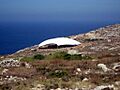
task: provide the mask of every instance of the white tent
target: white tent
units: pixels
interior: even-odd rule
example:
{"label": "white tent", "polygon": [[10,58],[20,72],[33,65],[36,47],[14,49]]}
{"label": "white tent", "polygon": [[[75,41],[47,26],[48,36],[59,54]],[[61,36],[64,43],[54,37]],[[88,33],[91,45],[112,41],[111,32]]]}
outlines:
{"label": "white tent", "polygon": [[59,38],[55,38],[49,39],[44,41],[39,44],[39,47],[46,45],[52,44],[56,44],[57,46],[68,45],[79,45],[81,43],[77,41],[69,38],[63,37],[57,37]]}

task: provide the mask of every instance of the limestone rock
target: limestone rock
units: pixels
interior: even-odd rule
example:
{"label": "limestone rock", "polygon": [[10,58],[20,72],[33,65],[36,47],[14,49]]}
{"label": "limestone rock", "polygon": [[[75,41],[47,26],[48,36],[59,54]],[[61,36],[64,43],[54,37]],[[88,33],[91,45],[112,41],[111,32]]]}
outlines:
{"label": "limestone rock", "polygon": [[107,66],[105,64],[101,64],[101,63],[97,65],[99,67],[97,68],[101,68],[104,72],[110,71],[109,67],[108,69]]}

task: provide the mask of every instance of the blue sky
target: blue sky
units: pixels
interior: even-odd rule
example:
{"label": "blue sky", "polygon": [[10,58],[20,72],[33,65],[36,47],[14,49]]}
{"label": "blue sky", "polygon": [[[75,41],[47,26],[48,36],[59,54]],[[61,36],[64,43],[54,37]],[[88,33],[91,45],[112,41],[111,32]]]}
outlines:
{"label": "blue sky", "polygon": [[0,21],[104,21],[105,19],[108,20],[119,20],[120,22],[120,0],[0,0]]}

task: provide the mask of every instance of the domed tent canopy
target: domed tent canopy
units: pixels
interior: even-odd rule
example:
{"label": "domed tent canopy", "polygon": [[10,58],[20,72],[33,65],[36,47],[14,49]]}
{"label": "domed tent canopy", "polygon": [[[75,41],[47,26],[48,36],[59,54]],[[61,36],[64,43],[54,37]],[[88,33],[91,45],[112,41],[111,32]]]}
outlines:
{"label": "domed tent canopy", "polygon": [[54,38],[46,40],[40,43],[39,46],[41,48],[53,48],[65,46],[72,46],[79,45],[81,43],[77,41],[69,38],[63,37],[57,37],[59,38]]}

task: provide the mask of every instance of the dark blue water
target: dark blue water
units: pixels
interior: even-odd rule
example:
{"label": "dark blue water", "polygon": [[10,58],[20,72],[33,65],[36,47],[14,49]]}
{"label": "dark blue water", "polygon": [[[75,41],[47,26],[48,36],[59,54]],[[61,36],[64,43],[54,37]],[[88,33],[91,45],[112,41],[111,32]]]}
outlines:
{"label": "dark blue water", "polygon": [[14,23],[16,22],[8,23],[3,22],[5,23],[0,23],[0,55],[6,54],[10,54],[16,52],[16,51],[33,45],[38,44],[42,41],[49,38],[61,36],[68,36],[76,34],[84,33],[97,28],[111,24],[120,23],[118,22],[81,22],[49,22],[23,22],[25,23],[20,22]]}

